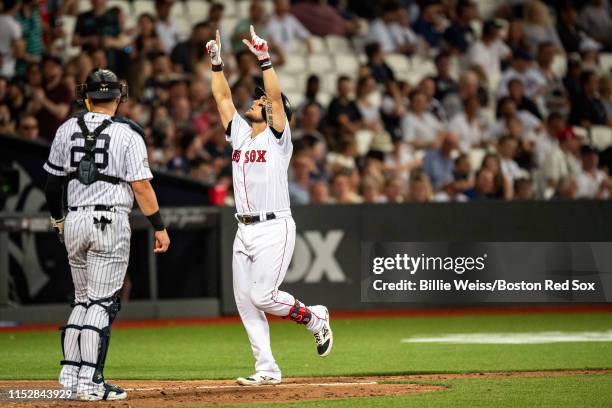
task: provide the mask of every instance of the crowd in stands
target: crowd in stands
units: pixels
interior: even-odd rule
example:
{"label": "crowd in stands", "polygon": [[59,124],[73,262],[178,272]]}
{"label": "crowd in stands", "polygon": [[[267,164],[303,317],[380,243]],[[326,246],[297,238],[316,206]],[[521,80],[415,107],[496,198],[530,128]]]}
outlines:
{"label": "crowd in stands", "polygon": [[[83,0],[3,0],[0,18],[0,133],[50,143],[58,126],[73,112],[84,108],[75,103],[75,88],[93,68],[110,68],[129,83],[130,99],[121,105],[117,114],[138,122],[145,131],[151,167],[194,178],[229,191],[225,203],[231,204],[231,146],[227,143],[210,89],[210,63],[203,46],[220,29],[226,71],[237,110],[244,112],[250,106],[252,90],[261,82],[260,66],[241,41],[249,36],[249,24],[270,44],[274,66],[280,74],[298,56],[307,61],[319,53],[318,46],[325,37],[343,38],[350,50],[328,50],[327,57],[350,51],[359,61],[353,73],[341,69],[315,74],[304,66],[304,92],[292,101],[295,112],[291,125],[294,147],[289,173],[292,204],[439,202],[445,201],[610,198],[612,190],[612,76],[602,57],[612,51],[612,8],[607,0],[503,1],[485,18],[481,17],[478,0],[396,0],[374,1],[331,0],[245,0],[206,2],[207,15],[187,28],[174,17],[180,7],[187,16],[194,1],[152,0],[150,12],[134,13],[133,0],[118,8],[117,1],[93,0],[85,12]],[[416,60],[429,63],[433,71],[416,79],[389,62],[394,58],[405,59],[408,71]],[[228,26],[227,8],[231,4],[233,13],[244,9]],[[332,83],[334,91],[324,98],[323,85]],[[603,143],[594,143],[593,135],[603,135]]]}

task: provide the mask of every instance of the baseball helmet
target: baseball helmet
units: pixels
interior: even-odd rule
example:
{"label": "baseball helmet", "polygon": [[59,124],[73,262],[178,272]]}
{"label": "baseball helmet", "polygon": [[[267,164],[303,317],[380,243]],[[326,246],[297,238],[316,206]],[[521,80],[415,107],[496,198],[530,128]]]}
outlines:
{"label": "baseball helmet", "polygon": [[120,97],[122,103],[128,98],[128,87],[126,83],[119,80],[116,74],[109,70],[105,69],[95,69],[88,74],[85,83],[78,85],[76,91],[77,101],[83,105],[88,96],[92,100],[112,100]]}
{"label": "baseball helmet", "polygon": [[[281,93],[284,111],[288,122],[292,117],[292,108],[288,98],[287,98],[285,94]],[[257,86],[254,91],[252,96],[254,100],[259,100],[262,96],[266,95],[265,91],[261,86]],[[262,107],[262,113],[263,119],[267,121],[265,107]]]}

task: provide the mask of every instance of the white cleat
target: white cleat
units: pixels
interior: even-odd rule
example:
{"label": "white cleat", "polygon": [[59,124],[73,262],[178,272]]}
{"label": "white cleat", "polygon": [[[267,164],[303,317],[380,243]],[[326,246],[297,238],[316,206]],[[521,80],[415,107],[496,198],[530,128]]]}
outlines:
{"label": "white cleat", "polygon": [[82,393],[84,392],[77,393],[77,399],[83,401],[96,401],[107,400],[111,401],[116,400],[123,400],[127,398],[127,394],[122,388],[107,383],[103,383],[101,387],[97,391]]}
{"label": "white cleat", "polygon": [[320,331],[314,334],[314,336],[317,348],[317,351],[320,357],[326,357],[331,353],[333,345],[333,334],[331,329],[330,322],[329,312],[327,308],[323,306],[320,306],[324,312],[324,319],[325,319],[323,327]]}
{"label": "white cleat", "polygon": [[245,386],[250,386],[273,385],[281,384],[281,380],[270,376],[259,374],[255,374],[248,377],[241,377],[237,378],[236,382],[240,385]]}

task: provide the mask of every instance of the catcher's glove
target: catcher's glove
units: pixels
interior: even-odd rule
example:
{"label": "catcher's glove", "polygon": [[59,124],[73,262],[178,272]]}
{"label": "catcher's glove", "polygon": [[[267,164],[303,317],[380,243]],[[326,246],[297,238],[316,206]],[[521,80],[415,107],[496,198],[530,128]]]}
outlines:
{"label": "catcher's glove", "polygon": [[55,219],[51,216],[50,221],[50,222],[53,228],[57,234],[59,239],[61,243],[64,243],[64,232],[65,216],[60,219]]}

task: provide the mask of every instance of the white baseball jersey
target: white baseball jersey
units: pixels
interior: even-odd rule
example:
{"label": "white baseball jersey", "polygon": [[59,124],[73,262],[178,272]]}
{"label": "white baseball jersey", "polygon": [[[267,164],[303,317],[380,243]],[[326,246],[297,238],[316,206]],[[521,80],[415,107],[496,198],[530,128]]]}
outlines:
{"label": "white baseball jersey", "polygon": [[[100,173],[119,178],[125,181],[115,184],[99,181],[86,186],[76,179],[71,180],[68,185],[67,198],[68,206],[104,205],[122,207],[129,211],[133,205],[133,192],[128,183],[134,181],[152,179],[152,174],[149,168],[146,146],[141,136],[124,123],[113,122],[98,136],[94,151],[96,164]],[[78,165],[84,154],[85,140],[77,123],[77,118],[70,118],[58,129],[52,144],[48,161],[44,164],[44,168],[48,173],[58,176],[65,176],[77,170]],[[91,132],[106,119],[110,119],[110,115],[94,112],[87,112],[84,117],[86,125]]]}
{"label": "white baseball jersey", "polygon": [[242,214],[288,210],[290,206],[288,187],[288,168],[293,149],[290,128],[288,121],[280,138],[276,137],[270,128],[266,126],[265,131],[251,139],[252,130],[248,122],[236,112],[231,122],[230,136],[226,135],[226,139],[231,142],[233,150],[232,158],[234,194],[237,212]]}

